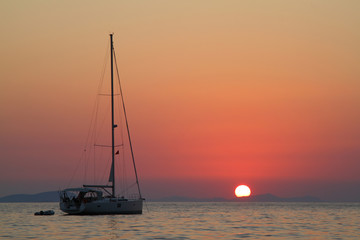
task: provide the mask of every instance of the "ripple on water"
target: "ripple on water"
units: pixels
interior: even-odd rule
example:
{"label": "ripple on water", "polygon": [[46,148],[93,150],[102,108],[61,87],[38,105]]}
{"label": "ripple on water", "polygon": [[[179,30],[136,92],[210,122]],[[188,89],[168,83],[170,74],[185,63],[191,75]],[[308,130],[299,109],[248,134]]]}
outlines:
{"label": "ripple on water", "polygon": [[[359,225],[360,219],[360,203],[228,203],[155,203],[148,203],[149,212],[145,210],[143,215],[115,215],[93,216],[71,216],[62,214],[58,208],[58,203],[0,203],[1,214],[0,221],[0,238],[9,239],[55,239],[59,238],[80,239],[209,239],[292,239],[296,238],[305,239],[357,239],[360,231]],[[40,209],[53,209],[56,213],[52,216],[36,216],[32,214]]]}

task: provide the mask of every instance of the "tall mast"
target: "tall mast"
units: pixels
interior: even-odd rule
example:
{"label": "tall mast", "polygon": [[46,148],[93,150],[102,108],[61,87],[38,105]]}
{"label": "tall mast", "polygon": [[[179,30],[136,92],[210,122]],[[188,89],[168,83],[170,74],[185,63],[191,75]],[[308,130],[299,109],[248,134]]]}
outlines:
{"label": "tall mast", "polygon": [[111,53],[110,51],[111,59],[111,116],[111,122],[112,142],[112,163],[111,174],[113,178],[112,185],[112,197],[115,197],[115,156],[114,131],[115,126],[114,121],[114,96],[113,77],[113,35],[111,32],[110,37],[110,43]]}

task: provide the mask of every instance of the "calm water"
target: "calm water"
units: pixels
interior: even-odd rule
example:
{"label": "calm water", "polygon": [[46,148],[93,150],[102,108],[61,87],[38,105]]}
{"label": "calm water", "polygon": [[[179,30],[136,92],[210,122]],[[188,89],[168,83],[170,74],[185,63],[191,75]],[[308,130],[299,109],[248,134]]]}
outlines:
{"label": "calm water", "polygon": [[[140,215],[72,216],[64,215],[59,209],[57,203],[0,203],[0,239],[12,238],[19,239],[144,239],[239,239],[243,238],[254,239],[360,239],[360,203],[168,203],[148,202],[144,208],[144,213]],[[56,213],[52,216],[33,216],[35,211],[53,209]]]}

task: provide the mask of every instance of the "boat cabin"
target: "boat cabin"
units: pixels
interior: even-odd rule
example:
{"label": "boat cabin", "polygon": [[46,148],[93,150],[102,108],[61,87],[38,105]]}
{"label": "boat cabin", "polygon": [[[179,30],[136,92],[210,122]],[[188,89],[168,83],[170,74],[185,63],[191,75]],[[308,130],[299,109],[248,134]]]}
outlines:
{"label": "boat cabin", "polygon": [[72,202],[72,201],[80,203],[83,202],[91,202],[95,200],[99,200],[103,198],[103,192],[101,191],[89,188],[70,188],[64,190],[60,192],[60,197],[63,202]]}

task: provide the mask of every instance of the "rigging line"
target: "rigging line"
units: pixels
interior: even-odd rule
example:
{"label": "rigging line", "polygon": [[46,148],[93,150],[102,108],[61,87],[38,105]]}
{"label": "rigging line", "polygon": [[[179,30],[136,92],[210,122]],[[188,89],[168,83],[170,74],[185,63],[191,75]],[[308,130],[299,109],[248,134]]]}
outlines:
{"label": "rigging line", "polygon": [[96,182],[96,170],[95,172],[96,166],[96,149],[97,148],[93,147],[93,155],[94,169],[94,185]]}
{"label": "rigging line", "polygon": [[[104,148],[100,148],[100,152],[97,158],[98,159],[110,159],[110,163],[111,161],[111,155],[109,156],[110,151],[104,151]],[[103,175],[102,176],[100,175],[98,180],[100,184],[101,181],[102,182],[106,182],[104,181],[108,182],[106,175],[107,174],[109,161],[106,164],[106,165],[103,171],[104,171]],[[95,146],[94,149],[96,149]]]}
{"label": "rigging line", "polygon": [[85,152],[84,150],[80,158],[77,162],[77,164],[75,168],[75,172],[74,170],[73,173],[67,185],[68,188],[71,184],[77,171],[78,171],[78,169],[81,163],[83,158],[84,158]]}
{"label": "rigging line", "polygon": [[124,99],[121,86],[120,79],[117,62],[116,58],[115,49],[113,49],[113,53],[115,62],[116,71],[118,79],[120,92],[121,96],[122,103],[124,112],[124,116],[127,130],[129,142],[130,149],[133,163],[134,171],[135,171],[136,181],[138,187],[138,191],[140,196],[140,198],[142,198],[139,184],[137,172],[136,168],[134,155],[132,146],[130,134],[127,118],[125,106]]}
{"label": "rigging line", "polygon": [[[116,163],[116,168],[117,172],[121,172],[120,185],[120,190],[125,189],[127,185],[126,179],[127,175],[126,177],[125,157],[125,151],[124,132],[123,125],[122,123],[124,122],[123,117],[121,113],[121,111],[117,111],[117,118],[119,122],[118,124],[119,124],[117,136],[119,136],[119,140],[122,144],[121,143],[122,148],[121,155],[119,153]],[[117,108],[115,109],[122,109],[120,101],[116,101]],[[123,196],[127,196],[127,192],[123,193]]]}
{"label": "rigging line", "polygon": [[127,194],[129,190],[130,189],[137,185],[136,181],[135,183],[134,183],[129,186],[125,188],[121,191],[122,195],[127,195]]}
{"label": "rigging line", "polygon": [[[97,129],[98,127],[97,122],[99,121],[98,117],[100,104],[100,100],[98,96],[97,95],[96,106],[95,114],[96,115],[92,116],[92,120],[94,121],[93,125],[92,135],[94,142],[97,138]],[[87,141],[86,145],[90,144]]]}
{"label": "rigging line", "polygon": [[[91,142],[91,139],[96,139],[96,132],[99,107],[99,99],[98,94],[96,96],[92,114],[91,116],[91,120],[88,132],[88,134],[86,139],[84,148],[87,149],[91,150],[92,147],[88,144]],[[107,63],[109,61],[107,61],[109,53],[108,48],[109,43],[108,42],[105,52],[102,71],[101,72],[100,79],[98,84],[97,93],[101,93],[100,92],[103,84]],[[95,183],[96,181],[96,163],[95,159],[96,154],[95,149],[93,149],[94,153],[93,160],[92,166],[93,164],[93,179]],[[88,160],[87,158],[85,159],[86,163],[91,162],[91,156],[90,154]]]}
{"label": "rigging line", "polygon": [[[96,159],[94,156],[93,161],[93,171],[94,185],[96,182]],[[95,147],[94,149],[94,154],[95,152]]]}
{"label": "rigging line", "polygon": [[[97,109],[95,122],[96,124],[95,124],[94,128],[93,133],[94,138],[93,139],[95,143],[97,141],[100,134],[96,134],[102,132],[104,131],[102,131],[105,125],[104,123],[108,120],[108,117],[107,117],[110,110],[109,103],[107,103],[105,108],[107,109],[105,113],[104,112],[103,117],[102,119],[98,119],[101,117],[98,117],[98,109]],[[97,124],[97,122],[100,121],[102,122],[99,124]],[[98,128],[99,125],[99,130]],[[99,106],[98,107],[99,109]]]}
{"label": "rigging line", "polygon": [[[95,140],[97,137],[97,131],[96,133],[97,127],[98,118],[99,104],[99,99],[97,96],[97,99],[96,110],[94,118],[94,123],[91,138],[92,140],[89,142],[95,142]],[[96,154],[96,150],[95,147],[92,146],[93,151],[93,155],[94,171],[94,183],[96,182],[95,171]],[[89,145],[90,145],[90,143],[86,143]]]}
{"label": "rigging line", "polygon": [[[121,173],[120,184],[120,190],[126,188],[127,185],[126,178],[125,156],[125,150],[124,131],[124,121],[122,111],[118,111],[122,108],[121,103],[121,99],[116,100],[116,109],[118,110],[116,113],[118,124],[119,125],[117,129],[118,130],[116,135],[119,137],[119,142],[123,143],[121,144],[122,148],[121,155],[119,153],[116,163],[116,171],[120,173]],[[124,196],[126,196],[126,192]],[[116,94],[119,95],[121,94]]]}
{"label": "rigging line", "polygon": [[[89,140],[91,129],[93,126],[95,130],[96,117],[94,120],[94,116],[97,116],[99,105],[99,103],[98,96],[96,96],[92,114],[91,116],[91,120],[89,128],[88,133],[85,144],[85,149],[88,145]],[[107,60],[109,52],[110,51],[106,50],[105,53],[104,61],[103,62],[103,66],[99,82],[97,92],[98,93],[97,95],[100,93],[104,78],[107,64],[108,61]],[[109,42],[107,45],[107,49],[108,49]],[[94,126],[93,125],[93,121],[95,121]]]}
{"label": "rigging line", "polygon": [[[80,157],[75,168],[68,184],[69,187],[73,180],[75,175],[79,168],[81,162],[84,160],[86,166],[87,159],[86,158],[86,152],[90,136],[92,126],[94,118],[95,113],[97,110],[97,105],[98,101],[96,96],[93,109],[91,116],[91,120],[86,139],[84,145],[84,151],[82,152]],[[98,93],[104,78],[105,68],[106,70],[107,61],[106,61],[108,57],[109,51],[106,50],[105,53],[103,68],[99,83],[98,88]],[[107,48],[105,49],[108,49],[108,45]]]}
{"label": "rigging line", "polygon": [[111,156],[108,156],[105,158],[109,160],[106,163],[106,165],[104,169],[103,168],[103,173],[100,179],[102,183],[103,182],[108,182],[108,180],[106,180],[109,176],[108,177],[108,172],[109,162],[112,162]]}
{"label": "rigging line", "polygon": [[[83,182],[86,182],[87,180],[87,173],[88,165],[88,161],[86,161],[85,161],[84,172],[84,178]],[[85,159],[86,160],[86,156],[85,158]],[[84,154],[86,155],[86,153]]]}
{"label": "rigging line", "polygon": [[[92,143],[96,143],[100,137],[101,138],[103,136],[102,134],[105,124],[104,124],[107,119],[108,112],[110,111],[109,103],[106,103],[105,109],[105,114],[103,114],[103,118],[101,120],[100,117],[102,112],[99,113],[100,104],[100,100],[98,95],[97,102],[96,111],[94,119],[94,124],[92,132]],[[96,149],[94,145],[91,145],[91,146],[94,150],[94,156],[93,160],[94,164],[94,173],[95,171],[96,155],[95,153]],[[101,160],[102,154],[103,156],[103,151],[100,151],[100,155],[99,157]],[[88,146],[90,146],[90,143],[87,143]],[[100,176],[99,176],[100,178],[102,177]]]}
{"label": "rigging line", "polygon": [[[86,139],[84,149],[88,149],[91,153],[91,146],[88,145],[91,141],[91,139],[95,139],[96,137],[97,119],[99,108],[99,98],[97,94],[95,100],[95,101],[91,117],[91,120]],[[93,166],[93,181],[96,182],[96,173],[95,148],[94,150],[94,156],[93,160],[91,164],[91,156],[90,154],[88,158],[85,157],[85,167],[86,165],[85,172],[85,182],[87,179],[88,165],[94,165]],[[97,93],[100,93],[104,78],[105,74],[106,64],[107,66],[108,51],[105,51],[105,55],[103,63],[103,67],[100,78],[98,86]]]}
{"label": "rigging line", "polygon": [[[107,103],[105,107],[106,110],[104,115],[102,119],[100,119],[101,115],[102,112],[99,111],[100,107],[100,100],[98,96],[98,103],[95,118],[93,132],[92,139],[91,143],[96,143],[100,137],[101,138],[103,136],[102,131],[103,133],[104,126],[105,124],[104,123],[107,119],[107,114],[109,111],[109,104]],[[94,150],[94,160],[93,158],[94,164],[95,164],[97,157],[96,157],[97,155],[100,160],[104,153],[102,150],[99,152],[95,153],[96,149],[97,148],[93,145],[91,146]],[[91,144],[89,143],[88,143],[89,145]]]}
{"label": "rigging line", "polygon": [[[122,155],[122,163],[123,179],[123,184],[125,188],[127,185],[127,181],[126,166],[125,152],[125,148],[123,148]],[[124,193],[127,194],[127,191]]]}
{"label": "rigging line", "polygon": [[[117,155],[115,155],[115,160],[114,158],[115,162],[114,160],[114,165],[113,167],[115,168],[116,172],[120,172],[118,171],[119,169],[119,165],[118,167],[119,163],[119,157],[117,157],[121,154]],[[117,184],[117,188],[119,189],[119,184]],[[122,187],[120,182],[120,184],[120,190]],[[114,177],[114,181],[116,181],[115,176]]]}
{"label": "rigging line", "polygon": [[[91,121],[89,127],[87,136],[85,141],[83,150],[75,168],[69,182],[67,186],[71,185],[74,179],[74,177],[79,170],[79,167],[82,161],[84,161],[85,169],[87,169],[88,161],[91,161],[89,160],[86,153],[88,149],[91,153],[91,149],[88,144],[92,135],[94,138],[95,132],[94,134],[96,126],[95,128],[94,117],[96,123],[96,118],[93,116],[96,116],[98,111],[98,104],[99,106],[98,96],[96,96],[93,107],[93,110],[91,116]],[[108,43],[106,48],[104,60],[103,62],[103,66],[99,82],[97,92],[99,93],[101,89],[103,83],[106,67],[107,66],[109,51],[106,49],[109,49],[109,43]],[[83,177],[86,179],[86,171],[88,170],[85,170]],[[95,153],[95,148],[94,150],[94,155]],[[95,166],[94,164],[94,168],[95,170]]]}
{"label": "rigging line", "polygon": [[105,57],[104,58],[104,63],[101,75],[101,81],[99,83],[98,88],[98,92],[99,94],[103,83],[105,73],[107,64],[108,62],[108,56],[110,53],[111,52],[107,49],[109,49],[109,43],[110,45],[109,41],[107,44]]}
{"label": "rigging line", "polygon": [[[104,152],[102,148],[98,151],[97,149],[96,152],[97,150],[97,155],[94,155],[94,159],[103,159]],[[100,183],[102,183],[102,175],[100,174],[99,173],[98,175],[97,183],[96,181],[95,184]],[[100,165],[97,170],[98,170],[98,172],[100,173]],[[95,150],[96,149],[94,146],[94,152]],[[106,156],[106,153],[105,154]]]}

